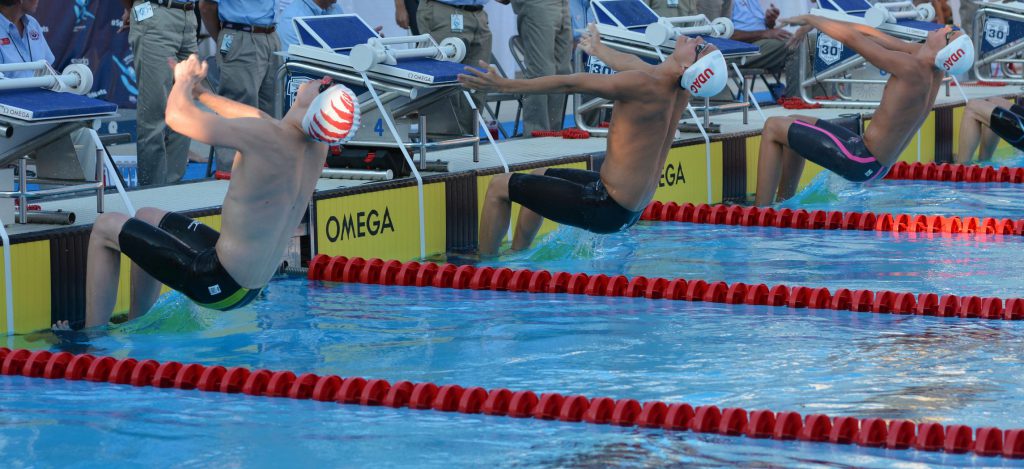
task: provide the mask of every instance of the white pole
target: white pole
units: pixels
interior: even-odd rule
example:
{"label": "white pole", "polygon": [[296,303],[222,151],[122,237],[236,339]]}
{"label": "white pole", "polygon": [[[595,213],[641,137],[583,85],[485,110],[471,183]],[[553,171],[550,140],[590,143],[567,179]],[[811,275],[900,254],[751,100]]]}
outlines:
{"label": "white pole", "polygon": [[134,217],[136,212],[120,180],[120,178],[116,177],[118,173],[111,162],[111,157],[107,152],[95,130],[91,128],[87,130],[90,134],[98,151],[103,151],[106,155],[103,161],[108,173],[114,176],[112,179],[115,186],[128,212],[129,216]]}
{"label": "white pole", "polygon": [[6,310],[6,315],[7,337],[14,336],[14,319],[13,296],[14,293],[12,280],[13,276],[11,264],[11,257],[10,240],[7,231],[0,220],[0,239],[2,239],[4,256],[4,277]]}
{"label": "white pole", "polygon": [[692,106],[688,104],[687,109],[694,120],[705,142],[706,158],[706,169],[707,191],[707,202],[709,205],[713,203],[711,160],[710,140]]}
{"label": "white pole", "polygon": [[425,224],[424,203],[423,182],[418,170],[398,132],[390,116],[387,112],[370,80],[364,72],[359,72],[375,103],[405,159],[410,168],[417,183],[419,216],[420,256],[421,259],[426,257],[425,240]]}

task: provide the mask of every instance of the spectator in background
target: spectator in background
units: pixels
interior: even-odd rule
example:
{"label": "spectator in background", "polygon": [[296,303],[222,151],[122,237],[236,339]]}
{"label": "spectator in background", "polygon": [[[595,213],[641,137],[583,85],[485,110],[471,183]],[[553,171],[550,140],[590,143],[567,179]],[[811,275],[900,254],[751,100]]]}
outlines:
{"label": "spectator in background", "polygon": [[[698,14],[698,8],[697,4],[698,0],[644,0],[646,4],[660,16],[665,17],[671,17],[690,16]],[[709,20],[715,18],[709,16]]]}
{"label": "spectator in background", "polygon": [[337,0],[295,0],[282,11],[277,20],[277,29],[281,44],[281,50],[287,50],[290,45],[299,43],[298,34],[293,24],[292,19],[298,17],[317,16],[341,14],[344,12],[340,5],[337,5]]}
{"label": "spectator in background", "polygon": [[400,28],[410,30],[412,35],[420,35],[416,17],[418,9],[418,0],[395,0],[396,12],[396,23]]}
{"label": "spectator in background", "polygon": [[[212,37],[217,38],[219,79],[217,93],[223,97],[255,107],[268,114],[272,114],[275,100],[276,74],[282,63],[280,57],[274,54],[282,49],[276,30],[275,18],[277,5],[275,0],[200,0],[203,22]],[[230,172],[237,149],[216,147],[216,167],[219,172]]]}
{"label": "spectator in background", "polygon": [[704,14],[709,20],[721,17],[732,18],[733,14],[733,0],[697,0],[697,14]]}
{"label": "spectator in background", "polygon": [[134,54],[133,66],[137,77],[138,97],[136,110],[137,132],[137,174],[139,186],[172,183],[182,179],[187,165],[191,140],[169,129],[164,121],[167,97],[173,84],[173,72],[168,66],[168,58],[183,60],[198,50],[196,33],[198,22],[195,13],[196,2],[191,0],[186,1],[164,0],[155,1],[121,0],[125,9],[122,29],[129,28],[129,42]]}
{"label": "spectator in background", "polygon": [[[763,10],[757,0],[736,0],[732,7],[732,19],[735,29],[732,39],[757,45],[760,49],[760,55],[746,62],[744,67],[762,69],[776,73],[784,71],[786,83],[785,96],[799,96],[799,76],[797,50],[800,42],[806,35],[810,28],[802,26],[795,34],[781,28],[775,28],[780,11],[773,3],[767,10]],[[707,12],[701,12],[710,17]]]}
{"label": "spectator in background", "polygon": [[[30,13],[35,13],[38,5],[38,0],[25,1],[21,0],[0,0],[0,22],[7,37],[0,39],[0,59],[4,64],[20,63],[44,60],[52,66],[55,58],[43,34],[40,24]],[[34,75],[34,71],[4,72],[5,78],[15,78],[30,77]]]}
{"label": "spectator in background", "polygon": [[569,7],[571,24],[574,44],[586,29],[591,15],[590,10],[590,0],[569,0]]}
{"label": "spectator in background", "polygon": [[[477,66],[480,61],[490,63],[492,59],[492,38],[484,5],[491,0],[421,0],[416,13],[416,22],[421,34],[430,34],[435,41],[439,42],[448,37],[457,37],[465,43],[467,52],[462,64]],[[428,119],[428,134],[434,138],[454,135],[475,134],[480,130],[473,127],[473,113],[460,93],[438,106],[423,110]],[[403,2],[395,1],[396,21],[409,15]],[[478,109],[482,109],[486,94],[477,92],[472,95]],[[510,0],[495,0],[507,5]]]}
{"label": "spectator in background", "polygon": [[[571,73],[571,58],[573,43],[568,0],[512,0],[512,7],[517,16],[518,35],[523,48],[524,64],[523,77],[527,79]],[[556,94],[529,94],[525,96],[523,108],[524,136],[529,137],[533,131],[560,130],[563,126],[565,110],[565,93]]]}

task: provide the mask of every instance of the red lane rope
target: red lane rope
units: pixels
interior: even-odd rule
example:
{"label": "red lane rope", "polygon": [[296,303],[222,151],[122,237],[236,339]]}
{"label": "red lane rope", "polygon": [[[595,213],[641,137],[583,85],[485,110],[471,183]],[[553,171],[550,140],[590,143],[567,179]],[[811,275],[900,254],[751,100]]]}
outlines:
{"label": "red lane rope", "polygon": [[615,296],[738,304],[781,306],[845,311],[1006,320],[1024,319],[1024,299],[908,293],[904,292],[839,289],[832,293],[828,288],[798,286],[734,283],[715,281],[658,278],[597,275],[539,270],[480,267],[464,265],[425,263],[338,256],[332,257],[320,254],[310,261],[307,276],[310,280],[408,286],[541,293],[561,293],[598,296]]}
{"label": "red lane rope", "polygon": [[965,234],[1024,235],[1024,220],[950,216],[830,211],[817,210],[809,211],[802,209],[793,210],[788,208],[778,209],[736,205],[680,204],[673,202],[664,203],[655,201],[648,205],[641,216],[641,220],[652,221],[671,221],[689,223],[827,230],[851,230],[940,234]]}
{"label": "red lane rope", "polygon": [[160,388],[169,388],[335,402],[339,403],[489,415],[609,425],[632,426],[781,440],[798,440],[815,442],[958,453],[972,452],[984,456],[1024,457],[1024,429],[1003,430],[995,427],[972,428],[968,426],[871,418],[839,417],[735,408],[720,408],[713,405],[693,406],[687,403],[641,402],[636,400],[511,390],[405,381],[391,383],[384,380],[267,370],[155,361],[71,353],[0,348],[0,374],[50,379],[78,380]]}
{"label": "red lane rope", "polygon": [[1024,183],[1024,168],[1016,167],[1006,167],[996,168],[989,166],[966,165],[945,163],[939,164],[914,162],[916,163],[897,162],[890,169],[884,179],[903,180],[914,180],[952,182],[987,183],[999,182],[1006,183]]}

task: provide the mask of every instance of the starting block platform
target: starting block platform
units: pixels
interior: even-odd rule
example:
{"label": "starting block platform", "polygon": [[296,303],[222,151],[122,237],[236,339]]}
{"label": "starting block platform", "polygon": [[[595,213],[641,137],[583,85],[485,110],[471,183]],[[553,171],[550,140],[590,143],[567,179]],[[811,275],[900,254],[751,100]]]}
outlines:
{"label": "starting block platform", "polygon": [[978,8],[973,19],[975,27],[974,43],[977,54],[973,69],[978,79],[984,82],[1002,82],[1018,84],[1024,84],[1024,2],[1017,1],[1001,2],[984,0],[977,2]]}

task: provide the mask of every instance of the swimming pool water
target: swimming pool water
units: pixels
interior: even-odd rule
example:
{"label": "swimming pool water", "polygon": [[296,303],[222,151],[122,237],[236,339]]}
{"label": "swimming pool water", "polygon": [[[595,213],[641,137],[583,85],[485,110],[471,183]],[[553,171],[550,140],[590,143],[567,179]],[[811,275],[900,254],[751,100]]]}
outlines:
{"label": "swimming pool water", "polygon": [[[239,311],[220,313],[197,309],[172,293],[148,316],[103,334],[90,331],[88,339],[51,346],[49,334],[20,337],[14,346],[203,363],[380,378],[630,398],[869,417],[902,418],[982,426],[1021,427],[1024,404],[1018,397],[1024,324],[654,300],[320,283],[289,277],[274,281],[263,300]],[[90,454],[89,463],[191,464],[224,461],[237,466],[270,466],[289,461],[295,464],[438,466],[448,464],[543,466],[626,464],[660,466],[678,461],[702,465],[811,465],[815,463],[885,467],[901,461],[962,466],[1016,464],[996,458],[771,441],[637,429],[353,406],[197,392],[0,377],[0,452],[15,454],[14,465],[62,465],[74,455]]]}
{"label": "swimming pool water", "polygon": [[715,225],[669,222],[641,222],[626,232],[600,236],[569,228],[561,228],[527,250],[480,263],[486,265],[598,274],[697,279],[716,281],[795,285],[817,287],[903,291],[926,293],[990,296],[1009,298],[1024,296],[1024,272],[1019,267],[1024,260],[1024,236],[959,235],[950,236],[867,231],[813,230]]}

